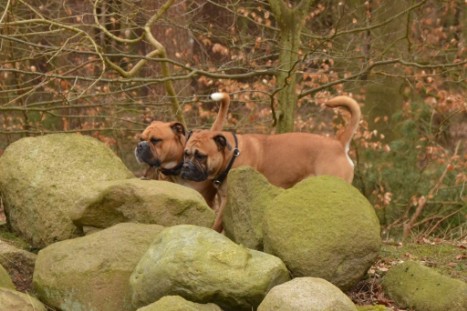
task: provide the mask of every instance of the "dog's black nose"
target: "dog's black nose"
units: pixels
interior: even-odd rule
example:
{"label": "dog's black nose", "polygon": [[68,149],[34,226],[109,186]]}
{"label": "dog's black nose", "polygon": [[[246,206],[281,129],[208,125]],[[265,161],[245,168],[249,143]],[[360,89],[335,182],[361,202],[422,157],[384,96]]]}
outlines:
{"label": "dog's black nose", "polygon": [[189,168],[190,166],[188,162],[184,162],[182,166],[182,171],[186,171],[190,169]]}
{"label": "dog's black nose", "polygon": [[180,173],[181,177],[185,179],[186,179],[187,175],[190,175],[191,171],[191,168],[190,163],[185,161],[182,166]]}
{"label": "dog's black nose", "polygon": [[140,151],[144,150],[147,145],[147,142],[146,141],[142,141],[138,143],[137,146],[137,150]]}

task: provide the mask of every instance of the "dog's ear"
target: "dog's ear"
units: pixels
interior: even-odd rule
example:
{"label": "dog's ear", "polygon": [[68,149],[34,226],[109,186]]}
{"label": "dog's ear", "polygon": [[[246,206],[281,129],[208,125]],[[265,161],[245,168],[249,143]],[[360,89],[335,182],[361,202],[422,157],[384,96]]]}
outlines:
{"label": "dog's ear", "polygon": [[221,151],[225,149],[228,144],[227,140],[224,135],[220,134],[217,135],[213,137],[213,139],[215,142],[217,146],[219,151]]}
{"label": "dog's ear", "polygon": [[184,127],[181,123],[177,122],[173,122],[170,126],[174,133],[177,135],[185,136],[186,131]]}

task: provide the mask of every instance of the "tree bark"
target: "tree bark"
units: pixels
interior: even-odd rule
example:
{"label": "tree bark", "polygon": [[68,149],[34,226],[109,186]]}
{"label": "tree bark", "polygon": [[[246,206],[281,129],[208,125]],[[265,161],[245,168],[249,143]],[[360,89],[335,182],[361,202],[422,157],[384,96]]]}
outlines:
{"label": "tree bark", "polygon": [[299,50],[301,43],[300,36],[304,25],[305,19],[314,0],[301,0],[294,6],[281,0],[269,0],[270,7],[277,21],[280,30],[279,53],[279,69],[276,76],[277,82],[278,105],[276,129],[278,133],[291,132],[294,128],[294,123],[295,107],[298,99],[295,91],[296,87],[296,66],[299,60]]}

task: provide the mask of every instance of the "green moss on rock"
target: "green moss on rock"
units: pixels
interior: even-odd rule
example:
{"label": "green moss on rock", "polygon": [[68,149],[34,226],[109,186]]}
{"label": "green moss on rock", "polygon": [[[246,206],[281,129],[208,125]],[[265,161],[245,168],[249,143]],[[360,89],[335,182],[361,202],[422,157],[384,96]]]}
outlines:
{"label": "green moss on rock", "polygon": [[130,283],[133,294],[132,298],[135,306],[140,307],[148,304],[168,295],[178,295],[199,303],[214,303],[220,306],[225,311],[248,311],[256,308],[269,290],[274,286],[289,280],[289,274],[283,262],[279,258],[255,250],[251,250],[236,244],[223,235],[211,229],[190,225],[179,225],[164,229],[154,240],[152,244],[139,262],[131,276]]}
{"label": "green moss on rock", "polygon": [[19,233],[34,247],[40,248],[54,242],[76,236],[77,231],[68,215],[74,204],[81,196],[85,192],[97,182],[129,178],[133,176],[120,159],[104,144],[91,137],[75,134],[53,134],[38,137],[24,138],[17,141],[8,146],[0,159],[0,190],[10,226],[14,231]]}
{"label": "green moss on rock", "polygon": [[2,265],[0,265],[0,287],[8,288],[11,289],[15,289],[15,287],[8,273]]}
{"label": "green moss on rock", "polygon": [[349,297],[348,297],[338,288],[329,282],[321,278],[305,277],[300,277],[276,286],[269,292],[256,311],[357,311],[356,307]]}
{"label": "green moss on rock", "polygon": [[434,270],[413,261],[407,261],[392,268],[388,271],[382,282],[385,291],[399,306],[412,308],[418,311],[448,311],[467,310],[467,284],[461,281],[442,275]]}
{"label": "green moss on rock", "polygon": [[225,210],[223,219],[225,234],[234,241],[247,247],[253,249],[262,250],[263,246],[263,238],[262,225],[264,210],[271,204],[272,200],[284,190],[269,183],[265,177],[250,167],[241,167],[230,171],[228,178],[228,189],[227,204]]}
{"label": "green moss on rock", "polygon": [[180,296],[165,296],[156,302],[144,307],[137,309],[137,311],[222,311],[222,309],[216,305],[211,303],[205,304],[200,304],[189,301]]}
{"label": "green moss on rock", "polygon": [[102,183],[87,193],[83,194],[83,198],[79,200],[71,214],[74,223],[78,226],[88,226],[100,228],[105,228],[121,222],[128,222],[149,223],[170,226],[180,224],[192,224],[207,227],[211,227],[214,221],[214,212],[206,203],[202,196],[196,191],[187,187],[170,182],[132,178]]}
{"label": "green moss on rock", "polygon": [[2,287],[0,287],[0,310],[5,311],[47,311],[47,308],[38,300],[34,297],[27,294],[10,289]]}
{"label": "green moss on rock", "polygon": [[371,305],[369,306],[357,306],[357,310],[360,311],[391,311],[386,306],[382,305]]}
{"label": "green moss on rock", "polygon": [[380,230],[379,222],[372,206],[358,190],[347,183],[337,178],[328,176],[318,176],[309,178],[286,190],[275,198],[270,207],[266,209],[264,216],[264,250],[282,259],[294,276],[310,276],[323,278],[343,289],[348,289],[363,277],[377,256],[381,245]]}
{"label": "green moss on rock", "polygon": [[91,234],[87,236],[58,242],[48,246],[39,252],[33,278],[34,289],[40,299],[49,305],[64,310],[94,311],[133,311],[128,280],[134,268],[153,240],[163,228],[162,226],[145,224],[123,223]]}
{"label": "green moss on rock", "polygon": [[448,242],[442,242],[433,244],[429,243],[418,243],[407,241],[399,245],[383,244],[380,255],[388,261],[396,261],[402,259],[410,259],[416,261],[434,262],[437,264],[432,268],[444,275],[467,282],[467,261],[456,259],[459,254],[459,247]]}

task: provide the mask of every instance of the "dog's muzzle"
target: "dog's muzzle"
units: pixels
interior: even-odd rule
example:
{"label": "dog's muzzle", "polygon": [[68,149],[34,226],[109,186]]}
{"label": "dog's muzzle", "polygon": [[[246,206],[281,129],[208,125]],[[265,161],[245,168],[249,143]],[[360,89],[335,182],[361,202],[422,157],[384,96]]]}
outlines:
{"label": "dog's muzzle", "polygon": [[180,176],[184,179],[197,182],[205,181],[208,177],[208,173],[200,169],[195,165],[191,162],[189,162],[185,161],[182,167],[181,171]]}
{"label": "dog's muzzle", "polygon": [[160,160],[154,157],[148,142],[146,141],[142,141],[137,144],[137,145],[135,149],[135,154],[136,160],[140,163],[145,163],[151,166],[158,167],[160,166]]}

